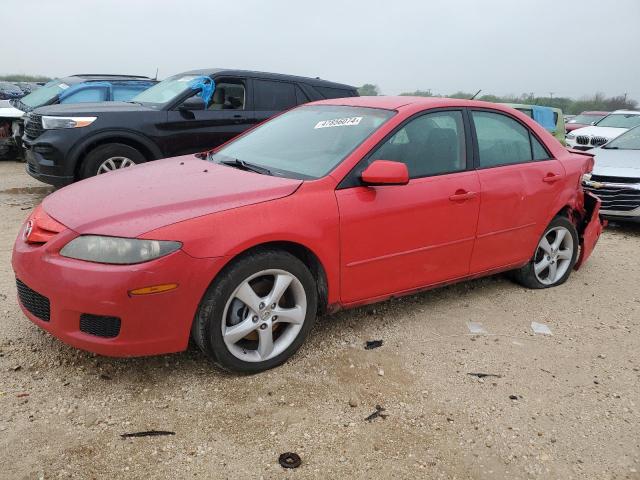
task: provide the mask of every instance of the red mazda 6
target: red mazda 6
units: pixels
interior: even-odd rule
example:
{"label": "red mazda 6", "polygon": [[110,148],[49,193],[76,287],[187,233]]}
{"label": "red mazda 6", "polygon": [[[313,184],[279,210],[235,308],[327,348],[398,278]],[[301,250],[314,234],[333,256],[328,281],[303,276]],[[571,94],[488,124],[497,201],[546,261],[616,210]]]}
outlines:
{"label": "red mazda 6", "polygon": [[560,285],[589,257],[601,231],[598,200],[581,189],[581,176],[592,169],[592,155],[567,150],[532,119],[508,107],[475,101],[402,97],[364,97],[315,102],[286,112],[206,155],[192,155],[152,162],[80,182],[51,194],[29,217],[15,242],[13,261],[20,304],[31,321],[70,345],[104,355],[133,357],[186,350],[190,336],[218,365],[233,371],[256,372],[281,364],[298,349],[311,330],[318,313],[369,303],[475,277],[511,270],[516,281],[532,289]]}

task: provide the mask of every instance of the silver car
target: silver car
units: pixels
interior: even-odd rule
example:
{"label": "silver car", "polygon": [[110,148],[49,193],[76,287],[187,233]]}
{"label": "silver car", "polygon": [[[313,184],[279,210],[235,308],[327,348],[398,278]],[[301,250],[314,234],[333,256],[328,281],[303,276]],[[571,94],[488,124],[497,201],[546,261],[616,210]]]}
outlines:
{"label": "silver car", "polygon": [[595,155],[595,165],[591,174],[586,174],[583,179],[584,188],[599,197],[602,201],[601,214],[608,218],[627,221],[640,221],[640,125],[630,130],[602,146],[588,151]]}

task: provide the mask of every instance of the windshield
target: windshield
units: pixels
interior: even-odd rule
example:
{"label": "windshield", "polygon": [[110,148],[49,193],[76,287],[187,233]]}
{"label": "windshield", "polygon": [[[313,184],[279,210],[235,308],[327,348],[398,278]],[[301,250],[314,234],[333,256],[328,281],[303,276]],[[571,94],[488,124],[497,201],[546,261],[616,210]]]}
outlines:
{"label": "windshield", "polygon": [[223,163],[231,159],[245,162],[268,170],[274,174],[287,177],[316,179],[325,176],[364,140],[396,113],[392,111],[370,108],[324,105],[317,105],[297,108],[277,117],[224,147],[212,156],[212,160]]}
{"label": "windshield", "polygon": [[600,115],[601,114],[580,114],[573,118],[567,123],[572,124],[576,124],[589,125],[593,122],[596,122],[604,118],[606,116],[604,114]]}
{"label": "windshield", "polygon": [[198,75],[178,75],[167,78],[150,88],[133,97],[132,102],[141,103],[149,106],[153,108],[157,108],[166,103],[172,100],[183,93],[190,88],[190,81],[200,76]]}
{"label": "windshield", "polygon": [[616,138],[607,143],[603,148],[608,149],[635,150],[640,150],[640,127],[635,127]]}
{"label": "windshield", "polygon": [[31,93],[21,98],[20,102],[28,107],[28,110],[32,110],[41,106],[49,104],[62,92],[70,87],[70,85],[58,79],[54,79],[43,86],[35,90]]}
{"label": "windshield", "polygon": [[632,128],[640,124],[640,114],[624,114],[620,113],[616,114],[615,113],[607,116],[600,121],[596,125],[599,127],[628,128],[626,129]]}

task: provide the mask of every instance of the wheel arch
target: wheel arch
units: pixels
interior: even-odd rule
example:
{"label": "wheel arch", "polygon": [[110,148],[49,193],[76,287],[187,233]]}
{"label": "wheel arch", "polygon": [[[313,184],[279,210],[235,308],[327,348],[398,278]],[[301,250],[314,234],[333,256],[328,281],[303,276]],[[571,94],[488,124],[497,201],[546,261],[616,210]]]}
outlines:
{"label": "wheel arch", "polygon": [[329,289],[327,272],[318,255],[311,249],[301,243],[292,241],[278,240],[259,243],[244,249],[230,256],[227,262],[218,275],[224,272],[227,267],[243,257],[262,250],[279,250],[287,252],[294,256],[304,263],[309,269],[316,282],[316,286],[318,295],[318,314],[325,314],[329,309]]}
{"label": "wheel arch", "polygon": [[100,146],[113,143],[118,143],[127,145],[139,151],[144,156],[146,161],[154,160],[163,157],[162,153],[158,146],[151,140],[139,134],[126,131],[107,131],[90,137],[75,146],[71,156],[74,160],[74,175],[77,179],[85,158],[91,151]]}

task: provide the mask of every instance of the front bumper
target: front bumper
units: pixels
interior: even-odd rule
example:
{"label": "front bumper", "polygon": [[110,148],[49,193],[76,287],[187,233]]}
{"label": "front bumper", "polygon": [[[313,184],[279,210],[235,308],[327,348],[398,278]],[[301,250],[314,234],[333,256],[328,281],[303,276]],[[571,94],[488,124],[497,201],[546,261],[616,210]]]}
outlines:
{"label": "front bumper", "polygon": [[[65,258],[57,254],[61,247],[78,234],[70,230],[66,230],[44,245],[27,244],[20,235],[14,246],[12,265],[17,278],[30,289],[49,300],[49,320],[36,316],[20,302],[21,308],[31,321],[64,342],[74,347],[107,356],[122,357],[153,355],[182,351],[187,348],[192,321],[204,292],[223,264],[223,258],[197,259],[180,250],[165,257],[143,264],[123,266],[100,264]],[[119,318],[120,324],[119,333],[112,339],[81,331],[80,318],[82,314]],[[128,292],[134,288],[177,282],[178,288],[169,292],[129,297]]]}
{"label": "front bumper", "polygon": [[640,183],[622,183],[601,181],[583,180],[583,188],[599,198],[602,203],[600,213],[604,217],[613,219],[631,221],[640,221]]}
{"label": "front bumper", "polygon": [[66,175],[63,167],[54,159],[46,157],[43,153],[36,151],[34,145],[25,140],[23,143],[24,147],[24,155],[26,162],[26,172],[31,176],[44,183],[58,187],[66,186],[74,181],[74,175]]}

